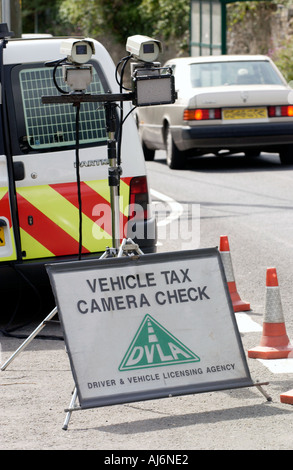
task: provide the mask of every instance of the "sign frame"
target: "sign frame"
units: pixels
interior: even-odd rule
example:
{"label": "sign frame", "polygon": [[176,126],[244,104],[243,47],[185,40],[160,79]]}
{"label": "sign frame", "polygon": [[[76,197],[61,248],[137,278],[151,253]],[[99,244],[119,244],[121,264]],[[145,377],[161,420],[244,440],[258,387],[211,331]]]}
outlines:
{"label": "sign frame", "polygon": [[[223,264],[217,247],[186,251],[100,259],[49,264],[46,267],[56,301],[57,308],[64,335],[66,347],[81,409],[85,409],[168,397],[255,386],[251,378],[235,316],[227,284]],[[80,345],[76,345],[75,341],[78,325],[74,326],[73,318],[77,318],[71,308],[67,306],[65,312],[63,300],[64,292],[64,282],[71,285],[70,275],[77,276],[81,279],[84,273],[98,273],[103,275],[105,290],[107,285],[105,281],[107,273],[117,272],[129,273],[134,268],[140,272],[150,267],[153,271],[170,266],[170,262],[175,266],[187,266],[191,263],[207,264],[212,267],[212,273],[205,273],[205,280],[209,276],[214,279],[221,295],[221,300],[227,324],[225,328],[230,336],[236,353],[239,371],[235,377],[231,375],[227,378],[220,375],[214,379],[198,382],[183,378],[179,384],[177,379],[163,386],[161,380],[156,385],[156,380],[169,365],[161,364],[154,366],[145,364],[141,367],[132,369],[132,377],[137,375],[137,370],[146,377],[151,377],[152,386],[147,381],[142,387],[140,383],[130,390],[123,392],[123,386],[117,386],[117,392],[101,394],[98,387],[96,395],[86,396],[81,369],[79,361],[87,346],[81,343],[86,342],[88,338],[83,338]],[[188,363],[188,348],[184,349],[187,345],[180,341],[179,335],[166,325],[160,316],[155,317],[151,310],[142,313],[139,308],[136,313],[137,319],[137,324],[134,329],[137,339],[148,321],[148,327],[156,327],[156,333],[169,335],[174,353],[174,357],[185,356]],[[121,354],[121,362],[117,363],[117,370],[121,373],[127,362],[134,364],[138,357],[132,351],[131,362],[127,356],[127,351],[123,350]],[[195,366],[191,367],[197,367],[197,352],[193,349]],[[208,298],[204,287],[201,291],[203,299]],[[142,351],[142,346],[136,346],[136,352]],[[127,319],[128,312],[123,311],[119,316],[124,315]],[[79,312],[78,320],[86,317]],[[153,276],[150,285],[155,285]],[[188,302],[182,304],[185,309]],[[184,271],[186,278],[188,269]],[[108,363],[111,368],[111,359]],[[81,304],[83,309],[86,304]]]}

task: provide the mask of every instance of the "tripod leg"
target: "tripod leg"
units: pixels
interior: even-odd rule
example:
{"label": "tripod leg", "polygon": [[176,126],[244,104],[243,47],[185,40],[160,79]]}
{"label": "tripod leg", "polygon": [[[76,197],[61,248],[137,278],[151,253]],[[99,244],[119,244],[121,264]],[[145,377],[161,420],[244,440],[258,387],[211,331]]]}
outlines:
{"label": "tripod leg", "polygon": [[31,334],[22,344],[6,362],[1,366],[1,370],[5,370],[7,367],[22,350],[31,342],[34,338],[45,326],[48,321],[55,316],[57,312],[57,308],[55,307],[50,313],[43,321]]}
{"label": "tripod leg", "polygon": [[[77,390],[75,386],[69,408],[70,409],[74,408],[77,397]],[[67,430],[71,415],[72,411],[68,411],[66,415],[66,416],[63,427],[62,428],[63,430]]]}
{"label": "tripod leg", "polygon": [[267,400],[268,401],[272,401],[272,399],[265,391],[262,387],[261,385],[256,383],[255,385],[256,387],[263,395]]}

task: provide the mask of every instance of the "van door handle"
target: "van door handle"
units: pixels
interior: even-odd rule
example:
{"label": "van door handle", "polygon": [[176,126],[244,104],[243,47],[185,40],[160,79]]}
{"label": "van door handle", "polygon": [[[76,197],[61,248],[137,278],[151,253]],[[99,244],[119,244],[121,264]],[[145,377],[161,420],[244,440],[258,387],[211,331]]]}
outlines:
{"label": "van door handle", "polygon": [[24,179],[25,177],[25,171],[23,162],[13,162],[14,176],[15,181],[19,181]]}

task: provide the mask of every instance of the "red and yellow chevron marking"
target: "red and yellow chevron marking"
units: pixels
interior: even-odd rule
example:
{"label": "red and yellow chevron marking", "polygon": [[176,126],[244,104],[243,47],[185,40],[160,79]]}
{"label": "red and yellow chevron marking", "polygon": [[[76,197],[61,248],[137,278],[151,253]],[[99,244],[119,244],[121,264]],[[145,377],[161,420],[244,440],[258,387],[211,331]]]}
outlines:
{"label": "red and yellow chevron marking", "polygon": [[9,221],[10,226],[12,225],[11,218],[10,208],[8,191],[7,188],[0,188],[0,216],[6,217]]}
{"label": "red and yellow chevron marking", "polygon": [[[19,213],[19,219],[22,249],[26,254],[25,259],[31,259],[48,257],[73,255],[78,253],[79,241],[79,207],[76,183],[65,183],[23,188],[17,188],[17,198]],[[111,233],[111,217],[110,194],[107,180],[81,182],[83,243],[82,253],[104,252],[106,247],[111,245],[112,238]],[[129,179],[120,181],[120,211],[121,227],[126,223],[129,200]]]}

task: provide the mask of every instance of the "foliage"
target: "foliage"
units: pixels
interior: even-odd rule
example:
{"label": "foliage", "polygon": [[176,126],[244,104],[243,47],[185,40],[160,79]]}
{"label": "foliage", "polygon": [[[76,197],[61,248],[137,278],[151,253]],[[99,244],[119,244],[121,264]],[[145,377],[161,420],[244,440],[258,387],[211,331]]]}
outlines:
{"label": "foliage", "polygon": [[113,0],[110,2],[106,0],[62,0],[60,7],[60,14],[63,19],[67,19],[75,28],[80,30],[85,35],[97,36],[103,34],[112,33],[118,41],[122,41],[126,35],[126,31],[132,31],[137,23],[139,28],[141,21],[137,12],[137,7],[141,2],[137,0],[131,1]]}
{"label": "foliage", "polygon": [[175,38],[177,39],[183,37],[189,29],[189,18],[190,2],[185,0],[178,0],[174,2],[171,0],[142,0],[139,10],[141,15],[142,13],[148,21],[152,34],[162,36],[163,39],[167,40],[171,38]]}
{"label": "foliage", "polygon": [[283,0],[277,1],[274,0],[270,1],[245,1],[227,4],[227,23],[229,29],[236,24],[244,23],[248,16],[250,17],[250,21],[253,21],[259,23],[259,18],[264,19],[264,15],[269,16],[272,12],[276,11],[278,4],[283,4],[287,3],[287,0]]}
{"label": "foliage", "polygon": [[112,34],[118,42],[125,43],[127,37],[136,34],[142,34],[152,36],[158,36],[164,40],[174,38],[182,38],[189,29],[189,0],[177,0],[175,4],[172,0],[80,0],[62,0],[60,7],[60,13],[62,18],[67,19],[74,25],[78,26],[84,34],[91,35]]}
{"label": "foliage", "polygon": [[[287,37],[283,40],[280,43],[274,50],[271,50],[269,54],[276,64],[288,82],[293,81],[293,35],[287,35]],[[277,1],[277,0],[273,2],[284,7],[292,6],[292,0],[283,0]]]}
{"label": "foliage", "polygon": [[270,56],[282,73],[288,82],[293,81],[293,37],[290,36],[280,44],[277,48],[270,52]]}
{"label": "foliage", "polygon": [[[22,17],[23,33],[37,32],[44,33],[48,32],[54,35],[65,35],[69,34],[90,36],[99,38],[103,36],[111,37],[112,41],[125,44],[127,37],[136,34],[143,34],[158,38],[166,44],[176,44],[179,52],[188,51],[189,33],[189,20],[190,0],[138,0],[50,0],[22,0]],[[261,32],[260,17],[262,23],[269,21],[270,16],[281,6],[287,7],[292,4],[292,0],[268,0],[266,1],[240,1],[227,4],[227,24],[230,31],[237,25],[238,30],[245,29],[249,23],[255,39]],[[290,37],[273,52],[273,58],[285,75],[291,79],[293,74],[290,70],[290,65],[293,54],[293,39]]]}
{"label": "foliage", "polygon": [[61,34],[61,33],[65,34],[66,25],[59,17],[59,9],[61,0],[51,0],[49,6],[47,1],[41,0],[22,0],[22,27],[23,33],[49,33],[55,35]]}

